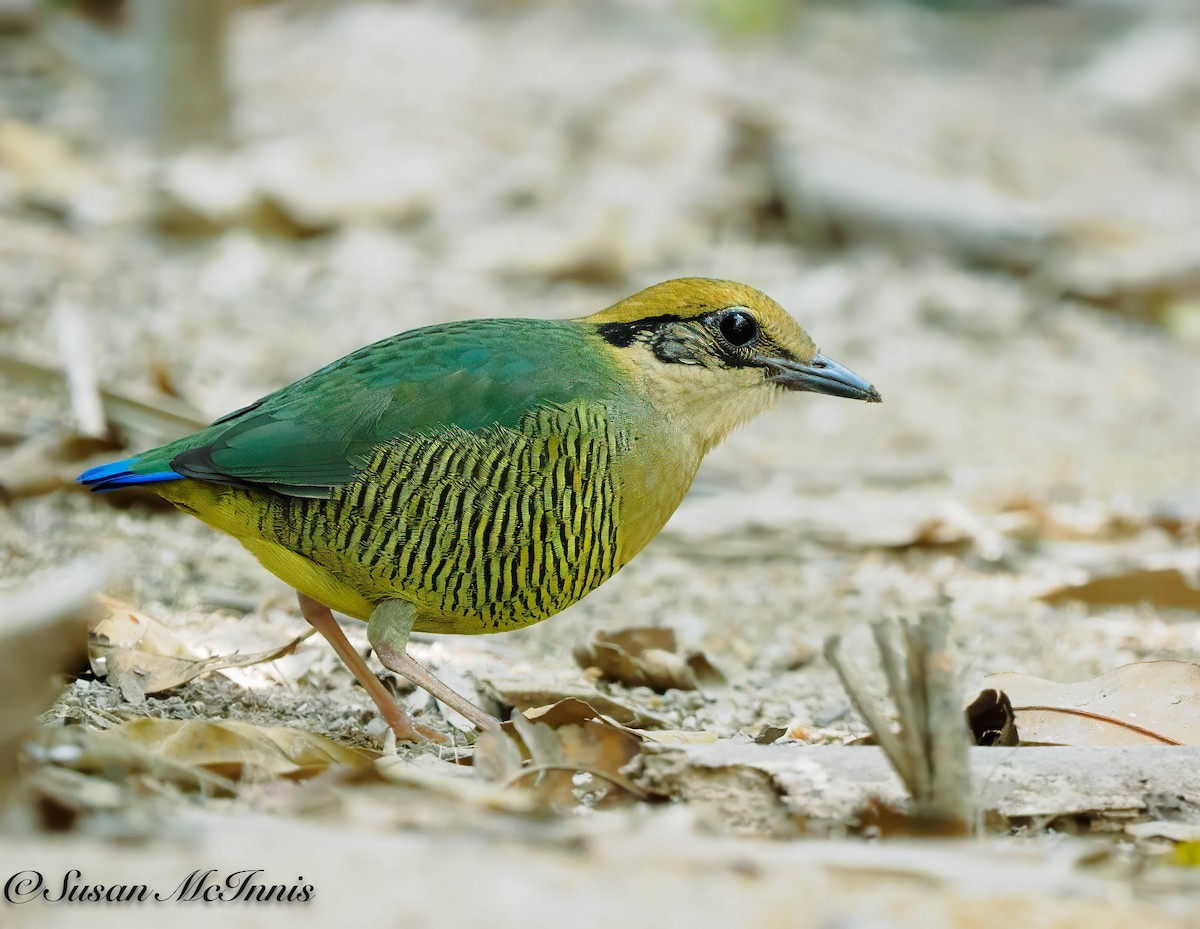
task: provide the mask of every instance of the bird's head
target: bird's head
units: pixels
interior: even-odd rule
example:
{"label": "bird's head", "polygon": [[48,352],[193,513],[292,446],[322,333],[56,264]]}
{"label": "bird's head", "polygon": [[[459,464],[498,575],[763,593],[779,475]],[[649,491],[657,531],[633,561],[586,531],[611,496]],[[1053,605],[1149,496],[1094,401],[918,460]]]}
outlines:
{"label": "bird's head", "polygon": [[722,440],[733,429],[769,408],[787,391],[808,391],[879,403],[882,397],[868,382],[841,365],[821,355],[809,335],[774,300],[749,286],[729,281],[687,278],[659,283],[585,319],[633,375],[641,380],[654,407],[699,437],[702,454]]}

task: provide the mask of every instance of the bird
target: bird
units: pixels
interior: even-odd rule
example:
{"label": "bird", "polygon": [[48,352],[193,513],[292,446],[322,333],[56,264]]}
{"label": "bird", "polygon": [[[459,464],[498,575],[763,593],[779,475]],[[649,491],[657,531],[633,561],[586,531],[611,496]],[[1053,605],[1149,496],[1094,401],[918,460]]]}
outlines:
{"label": "bird", "polygon": [[368,640],[382,664],[459,712],[482,732],[499,722],[439,680],[406,652],[410,633],[495,634],[535,624],[569,607],[613,576],[655,537],[682,501],[705,455],[737,428],[774,406],[786,393],[803,391],[881,403],[874,385],[820,353],[807,332],[774,300],[745,283],[686,277],[658,283],[591,315],[569,319],[491,318],[449,322],[413,329],[363,347],[185,437],[129,458],[87,470],[77,480],[97,492],[139,487],[156,492],[177,508],[238,539],[267,569],[297,591],[302,616],[323,635],[366,690],[397,739],[418,742],[441,737],[403,710],[350,643],[331,611],[368,622]]}

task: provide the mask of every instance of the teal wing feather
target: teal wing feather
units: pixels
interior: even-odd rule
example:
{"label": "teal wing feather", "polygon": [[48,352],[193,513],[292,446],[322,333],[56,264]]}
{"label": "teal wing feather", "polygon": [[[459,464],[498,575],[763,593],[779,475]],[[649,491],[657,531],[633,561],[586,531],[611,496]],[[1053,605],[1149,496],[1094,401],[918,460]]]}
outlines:
{"label": "teal wing feather", "polygon": [[510,319],[470,321],[433,326],[407,332],[365,347],[189,436],[137,458],[138,470],[168,468],[185,477],[238,486],[256,486],[293,496],[324,497],[349,482],[368,465],[373,448],[397,436],[435,433],[453,426],[470,431],[497,425],[515,427],[526,412],[539,406],[565,404],[580,398],[598,398],[619,388],[616,373],[582,328],[573,322]]}

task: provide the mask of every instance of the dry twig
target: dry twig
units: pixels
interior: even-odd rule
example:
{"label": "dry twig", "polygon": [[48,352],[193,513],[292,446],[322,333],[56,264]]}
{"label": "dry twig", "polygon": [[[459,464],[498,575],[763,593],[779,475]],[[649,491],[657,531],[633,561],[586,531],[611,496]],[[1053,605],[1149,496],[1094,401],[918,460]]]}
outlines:
{"label": "dry twig", "polygon": [[826,641],[825,653],[854,704],[872,730],[880,746],[915,801],[917,815],[924,819],[971,825],[975,814],[968,752],[970,741],[948,647],[949,617],[944,613],[923,615],[918,623],[901,622],[903,662],[895,640],[895,624],[875,621],[871,628],[880,656],[880,663],[899,717],[899,731],[894,731],[884,710],[869,693],[859,672],[841,656],[841,637],[835,635]]}

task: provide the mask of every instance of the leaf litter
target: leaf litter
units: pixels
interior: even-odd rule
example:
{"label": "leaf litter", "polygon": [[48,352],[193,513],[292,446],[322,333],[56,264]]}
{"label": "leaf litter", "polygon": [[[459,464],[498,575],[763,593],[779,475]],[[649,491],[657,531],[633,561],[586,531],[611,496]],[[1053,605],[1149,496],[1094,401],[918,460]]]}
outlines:
{"label": "leaf litter", "polygon": [[118,688],[127,702],[135,707],[143,704],[147,695],[161,694],[206,673],[249,666],[277,660],[293,653],[299,645],[314,633],[311,629],[277,648],[257,652],[199,658],[180,640],[176,634],[158,620],[105,596],[101,601],[109,613],[89,632],[89,656],[94,674],[107,678],[110,684]]}
{"label": "leaf litter", "polygon": [[[831,406],[812,405],[790,415],[769,442],[736,438],[707,462],[689,510],[622,578],[622,587],[535,633],[543,638],[517,637],[516,653],[529,657],[509,674],[489,673],[480,685],[500,713],[517,706],[528,714],[530,726],[513,727],[491,770],[501,783],[518,778],[503,796],[522,797],[541,782],[558,809],[578,808],[586,792],[554,782],[549,767],[576,753],[608,771],[628,753],[613,731],[574,707],[557,729],[555,714],[538,711],[573,696],[589,703],[621,732],[639,734],[638,752],[615,771],[646,791],[692,801],[696,784],[659,776],[655,766],[670,760],[726,800],[722,817],[705,820],[716,828],[747,820],[746,809],[786,811],[792,828],[809,816],[833,815],[834,828],[855,828],[852,816],[838,820],[837,798],[896,797],[896,781],[875,749],[796,745],[788,736],[830,737],[863,731],[821,662],[754,668],[745,657],[795,643],[794,626],[813,639],[875,617],[922,610],[948,600],[955,615],[957,636],[973,648],[972,669],[1019,668],[1045,674],[1069,664],[1072,677],[1082,678],[1148,655],[1191,656],[1195,646],[1194,620],[1185,615],[1164,629],[1157,609],[1192,611],[1194,582],[1185,570],[1175,577],[1142,556],[1144,546],[1196,547],[1195,514],[1185,509],[1141,512],[1104,494],[1130,493],[1143,500],[1172,485],[1158,477],[1194,453],[1194,425],[1183,403],[1168,404],[1153,396],[1155,386],[1186,376],[1195,359],[1136,331],[1110,331],[1096,316],[1022,292],[1021,279],[1000,272],[974,277],[932,259],[931,269],[919,269],[878,252],[879,227],[912,233],[914,216],[881,215],[879,202],[847,204],[841,175],[821,158],[821,126],[810,126],[815,156],[792,158],[794,125],[769,132],[769,148],[784,156],[772,167],[783,188],[763,187],[767,199],[786,191],[789,212],[798,215],[812,206],[796,196],[796,184],[807,184],[837,223],[846,221],[848,205],[859,211],[841,232],[858,243],[853,253],[822,256],[803,252],[813,289],[798,283],[793,248],[769,240],[737,243],[735,230],[719,255],[689,255],[673,230],[667,238],[689,266],[718,263],[787,291],[820,320],[821,333],[840,350],[868,355],[905,399],[901,412],[861,427]],[[331,335],[326,329],[310,337],[295,322],[296,295],[302,291],[307,314],[335,312],[342,323],[334,337],[352,347],[380,334],[377,320],[395,311],[393,283],[382,302],[366,297],[361,261],[349,275],[337,265],[366,236],[399,264],[410,263],[413,273],[399,282],[429,289],[429,299],[411,301],[411,307],[432,307],[431,313],[523,312],[528,305],[555,302],[585,310],[609,292],[574,283],[596,249],[582,239],[555,254],[523,259],[520,274],[535,277],[531,287],[513,283],[512,262],[501,249],[497,276],[453,263],[465,252],[445,216],[463,215],[486,238],[497,238],[492,216],[441,207],[448,191],[434,191],[433,232],[451,246],[442,253],[422,251],[418,231],[351,232],[311,243],[302,264],[240,232],[214,241],[211,256],[200,248],[196,262],[216,266],[236,249],[260,256],[262,284],[225,290],[226,297],[203,296],[211,268],[182,267],[177,256],[114,228],[114,255],[98,254],[94,301],[99,319],[130,317],[165,343],[178,346],[170,381],[213,416],[231,406],[228,399],[250,399],[325,359]],[[26,442],[15,487],[20,519],[0,528],[18,577],[106,533],[135,537],[143,563],[128,600],[142,604],[166,602],[171,610],[191,606],[197,565],[242,571],[221,542],[183,527],[172,517],[134,512],[132,518],[114,507],[86,509],[76,495],[44,493],[70,480],[74,456],[86,459],[97,449],[71,434],[38,444],[28,425],[55,420],[66,394],[61,370],[42,365],[39,398],[14,390],[17,413],[5,408],[4,431]],[[1096,749],[1085,745],[1060,749],[972,750],[972,760],[984,758],[985,807],[1007,818],[1004,827],[1032,830],[1057,822],[1055,816],[1097,813],[1111,819],[1189,815],[1195,811],[1163,807],[1168,793],[1194,798],[1197,790],[1185,775],[1191,749],[1160,746]],[[615,614],[642,624],[677,628],[681,640],[692,642],[696,623],[703,623],[732,646],[705,650],[730,681],[725,688],[678,689],[686,681],[676,648],[660,650],[670,656],[605,653],[604,661],[589,661],[583,674],[570,667],[573,647]],[[902,90],[911,75],[877,70],[890,56],[879,34],[879,56],[848,55],[840,78],[837,47],[813,58],[831,75],[816,82],[830,94],[833,105],[807,108],[837,122],[839,112],[853,113],[852,121],[834,128],[851,136],[860,122],[880,151],[881,168],[886,168],[890,121],[861,119],[855,108],[837,105],[843,81],[861,103],[850,77],[865,68],[877,78],[890,76]],[[137,779],[191,778],[189,791],[224,783],[227,796],[250,797],[251,781],[260,775],[273,785],[292,762],[275,760],[258,768],[227,768],[246,775],[242,782],[225,781],[193,762],[207,756],[195,750],[187,762],[146,761],[149,746],[172,738],[170,731],[147,728],[148,745],[136,750],[128,739],[121,751],[141,759]],[[140,642],[126,655],[141,663],[117,689],[94,681],[75,706],[89,726],[120,726],[138,698],[139,678],[155,678],[154,657],[201,663],[201,657],[156,653],[158,646]],[[26,345],[40,345],[41,296],[23,310],[26,293],[45,293],[47,282],[25,272],[41,257],[21,244],[25,222],[6,224],[12,299],[18,308],[18,335]],[[341,674],[321,664],[296,685],[298,697],[289,704],[300,724],[330,731],[330,704],[353,703],[356,696]],[[97,358],[110,384],[155,383],[161,361],[123,338],[120,326],[98,327]],[[100,388],[106,414],[138,447],[156,443],[155,433],[185,425],[170,403],[142,405]],[[243,692],[201,675],[166,687],[172,713],[183,710],[178,701],[194,701],[198,712],[215,717],[230,710]],[[311,46],[280,30],[299,26],[261,28],[245,47],[275,38],[277,55],[256,53],[253,58],[270,64],[265,79],[273,86],[286,84],[289,61],[298,61],[303,74],[311,71]],[[654,255],[653,249],[623,240],[620,230],[607,238],[601,278],[622,282],[613,291],[636,279],[678,268],[633,263],[630,256]],[[402,770],[409,784],[463,784],[463,776],[451,777],[449,760],[429,768],[412,760],[423,753],[403,748],[400,754],[378,759],[370,770],[386,768],[398,781]],[[994,236],[1006,214],[971,213],[973,239],[985,263],[1003,267],[1005,243]],[[230,338],[250,301],[260,310],[267,339],[245,339],[253,365],[229,356]],[[742,482],[783,475],[797,484],[772,485],[746,508],[724,477],[735,472]],[[935,108],[962,131],[972,113],[992,109],[978,107],[976,93],[988,88],[971,86],[971,113],[956,108],[955,94],[932,97]],[[1159,283],[1139,285],[1128,276],[1115,282],[1141,302],[1164,300],[1183,307],[1186,295],[1163,293]],[[1000,82],[991,90],[1013,107],[995,111],[1014,113],[1037,102],[1019,97],[1021,82]],[[1129,360],[1121,375],[1143,364],[1148,371],[1113,378],[1082,360],[1121,357]],[[140,310],[106,282],[120,279],[157,296]],[[486,49],[504,38],[472,32],[468,16],[461,23],[440,25],[459,38],[463,32]],[[854,846],[846,860],[860,861],[877,851],[909,859],[920,854],[905,848]],[[1110,155],[1109,140],[1088,125],[1077,125],[1078,142]],[[1063,584],[1059,567],[1077,557],[1086,561],[1086,583]],[[988,331],[987,356],[1022,359],[1017,365],[990,365],[970,342]],[[325,767],[326,772],[347,774],[346,792],[360,789],[350,779],[363,769],[352,759]],[[1048,269],[1080,293],[1089,282],[1050,259]],[[22,374],[23,358],[1,365],[7,380],[29,387],[35,382]],[[999,291],[1016,292],[1017,313],[993,313]],[[320,30],[320,47],[336,57],[342,44],[336,30]],[[1098,157],[1104,182],[1115,192],[1130,184],[1106,170],[1114,161]],[[1008,500],[1012,486],[1024,489],[1026,506],[988,503],[989,494]],[[499,200],[519,202],[559,199],[536,188]],[[1120,433],[1140,454],[1111,455],[1111,436]],[[689,113],[690,96],[667,97],[671,118]],[[878,870],[867,874],[857,891],[876,893],[885,882]],[[994,699],[1002,717],[985,728],[1003,743],[1006,726],[1000,694]],[[979,919],[1008,908],[983,906],[971,897],[968,916]],[[626,95],[621,107],[650,122],[635,93]],[[754,105],[785,124],[795,116],[775,112],[772,100],[757,99]],[[655,746],[651,741],[689,739],[696,732],[710,744]],[[926,879],[910,913],[928,905],[932,883]],[[261,87],[246,96],[251,112],[264,113]],[[973,853],[960,844],[940,853],[959,862]],[[96,804],[113,803],[112,791],[100,787],[89,792]],[[721,74],[721,56],[705,46],[703,61]],[[870,16],[839,27],[871,34]],[[701,144],[669,160],[669,172],[677,173],[677,162],[705,149]],[[809,843],[769,847],[767,857],[782,856]],[[258,592],[266,582],[246,571],[244,590]],[[1023,365],[1039,372],[1036,391],[1021,393],[1029,375]],[[164,712],[167,704],[150,698],[141,704],[141,712]],[[768,866],[757,860],[738,880],[751,881]],[[678,171],[689,189],[710,189],[687,171]],[[273,753],[254,736],[246,757]],[[487,742],[476,747],[476,766],[487,771]],[[931,129],[943,124],[917,118],[893,122]],[[45,243],[58,250],[67,247],[48,225]],[[403,319],[405,325],[431,321],[421,308]],[[670,192],[652,188],[645,200],[667,203]],[[352,728],[342,732],[360,733],[367,717],[350,713]],[[54,727],[56,735],[79,735],[85,725]],[[1039,331],[1031,337],[1023,323],[1037,310]],[[88,236],[88,248],[101,252],[106,236]],[[905,158],[921,159],[920,145],[902,146]],[[797,805],[796,796],[816,798],[809,813]],[[432,16],[418,5],[394,15]],[[313,267],[328,287],[308,287]],[[935,182],[930,190],[941,196],[957,187]],[[147,287],[142,267],[155,269],[154,287]],[[747,740],[756,732],[772,745],[751,746]],[[896,13],[881,33],[891,36],[901,14]],[[604,786],[607,796],[628,798],[629,792]],[[1110,894],[1093,920],[1116,906]],[[97,780],[100,767],[73,774]],[[556,150],[537,134],[538,152]],[[1138,708],[1154,716],[1156,697]],[[215,743],[242,744],[225,732]],[[992,872],[990,849],[985,866],[973,861],[978,870]],[[718,152],[731,140],[715,132]],[[1119,579],[1117,592],[1096,585]],[[216,752],[215,765],[237,765]],[[1086,480],[1076,459],[1089,458]],[[514,237],[508,255],[525,249]],[[564,237],[579,238],[576,229],[564,226]],[[925,94],[895,95],[915,103]],[[118,253],[134,256],[127,267],[118,260]],[[553,222],[547,215],[537,215],[531,224]],[[669,70],[656,51],[651,63]],[[1038,593],[1048,589],[1053,599],[1039,602]],[[947,384],[953,384],[954,403],[947,403]],[[1076,605],[1105,608],[1084,614]],[[12,680],[24,683],[38,676],[30,673]],[[294,337],[274,344],[276,332]],[[789,214],[788,223],[813,218]],[[312,124],[332,137],[318,117]],[[384,68],[371,82],[388,80]],[[1017,98],[1001,97],[1001,84]],[[560,197],[575,210],[575,197]],[[752,833],[773,834],[769,825]],[[603,137],[594,148],[605,155]],[[369,95],[344,94],[346,101]],[[1069,158],[1072,173],[1081,161]],[[874,347],[887,341],[887,354]],[[1146,458],[1162,467],[1145,468]],[[928,226],[929,214],[915,214]],[[683,228],[698,226],[690,216]],[[969,154],[961,169],[971,170]],[[554,884],[539,873],[540,884]],[[954,308],[971,307],[971,316]],[[544,811],[544,803],[525,808]]]}
{"label": "leaf litter", "polygon": [[1071,745],[1084,746],[1200,745],[1200,663],[1163,660],[1126,665],[1087,681],[1064,684],[1013,672],[987,675],[982,686],[1002,693],[1009,700],[1021,744]]}
{"label": "leaf litter", "polygon": [[589,643],[577,647],[574,651],[575,662],[583,669],[596,668],[604,679],[620,683],[630,687],[644,686],[661,693],[670,689],[692,690],[723,685],[727,680],[703,652],[693,651],[683,654],[679,653],[675,630],[663,627],[639,627],[610,632],[596,632]]}

